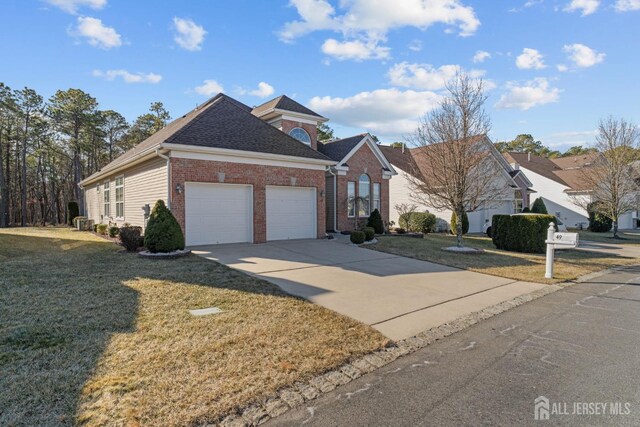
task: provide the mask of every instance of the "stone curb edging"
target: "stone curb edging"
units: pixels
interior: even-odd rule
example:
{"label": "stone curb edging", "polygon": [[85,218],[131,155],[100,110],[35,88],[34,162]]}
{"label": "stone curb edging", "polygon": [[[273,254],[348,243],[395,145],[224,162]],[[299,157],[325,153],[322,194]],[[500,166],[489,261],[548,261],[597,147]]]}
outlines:
{"label": "stone curb edging", "polygon": [[574,284],[591,274],[579,278],[574,282],[568,282],[548,285],[541,289],[531,292],[472,313],[400,341],[389,347],[375,351],[313,378],[307,382],[299,382],[290,387],[281,390],[260,403],[254,403],[237,413],[229,415],[216,424],[222,427],[242,427],[257,426],[290,410],[333,390],[339,386],[346,384],[363,375],[378,369],[392,362],[402,356],[412,353],[452,334],[463,330],[481,321]]}

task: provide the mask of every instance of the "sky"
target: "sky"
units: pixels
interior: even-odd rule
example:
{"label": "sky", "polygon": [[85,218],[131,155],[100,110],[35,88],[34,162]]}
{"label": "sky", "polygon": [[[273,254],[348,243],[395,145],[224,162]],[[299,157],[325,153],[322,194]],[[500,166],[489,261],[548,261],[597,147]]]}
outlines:
{"label": "sky", "polygon": [[385,142],[402,141],[414,132],[420,118],[437,106],[445,92],[445,84],[459,69],[483,80],[488,98],[485,106],[492,120],[491,139],[504,141],[526,132],[550,147],[562,150],[577,144],[588,145],[594,140],[598,120],[610,114],[640,123],[640,42],[640,0],[174,0],[3,0],[0,18],[0,81],[15,89],[30,86],[48,99],[57,89],[80,88],[98,99],[101,109],[115,109],[131,121],[147,111],[151,102],[161,101],[175,119],[221,91],[253,107],[284,93],[328,118],[338,138],[369,131]]}

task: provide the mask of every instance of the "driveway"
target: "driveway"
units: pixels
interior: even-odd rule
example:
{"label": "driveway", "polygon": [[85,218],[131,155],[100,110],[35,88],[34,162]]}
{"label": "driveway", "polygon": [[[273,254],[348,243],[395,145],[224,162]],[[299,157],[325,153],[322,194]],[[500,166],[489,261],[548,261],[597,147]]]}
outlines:
{"label": "driveway", "polygon": [[372,326],[392,340],[400,340],[490,306],[542,288],[548,285],[516,281],[453,268],[441,265],[361,248],[344,243],[341,239],[329,240],[305,240],[272,242],[263,244],[238,244],[193,247],[193,253],[274,283],[289,293],[303,298]]}

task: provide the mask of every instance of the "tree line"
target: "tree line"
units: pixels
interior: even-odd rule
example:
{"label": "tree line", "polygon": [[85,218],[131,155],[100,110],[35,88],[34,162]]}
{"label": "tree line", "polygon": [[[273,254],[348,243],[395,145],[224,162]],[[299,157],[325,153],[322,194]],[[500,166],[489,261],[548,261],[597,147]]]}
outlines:
{"label": "tree line", "polygon": [[0,227],[33,225],[62,224],[68,221],[68,202],[76,201],[83,212],[83,198],[78,183],[167,124],[171,117],[160,101],[152,103],[148,112],[141,115],[132,123],[128,123],[123,115],[113,110],[101,110],[95,97],[79,89],[59,90],[47,100],[33,89],[27,88],[14,90],[0,81]]}

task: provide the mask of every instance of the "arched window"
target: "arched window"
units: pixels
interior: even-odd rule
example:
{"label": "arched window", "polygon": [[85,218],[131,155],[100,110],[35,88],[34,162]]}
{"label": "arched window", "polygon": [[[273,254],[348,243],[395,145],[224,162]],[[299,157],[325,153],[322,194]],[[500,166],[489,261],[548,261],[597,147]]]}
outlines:
{"label": "arched window", "polygon": [[360,198],[358,215],[363,217],[367,217],[370,215],[371,205],[371,182],[369,177],[366,173],[359,176],[358,191],[358,195]]}
{"label": "arched window", "polygon": [[292,129],[289,133],[289,135],[301,142],[307,145],[311,145],[311,139],[309,135],[303,128],[297,127]]}

